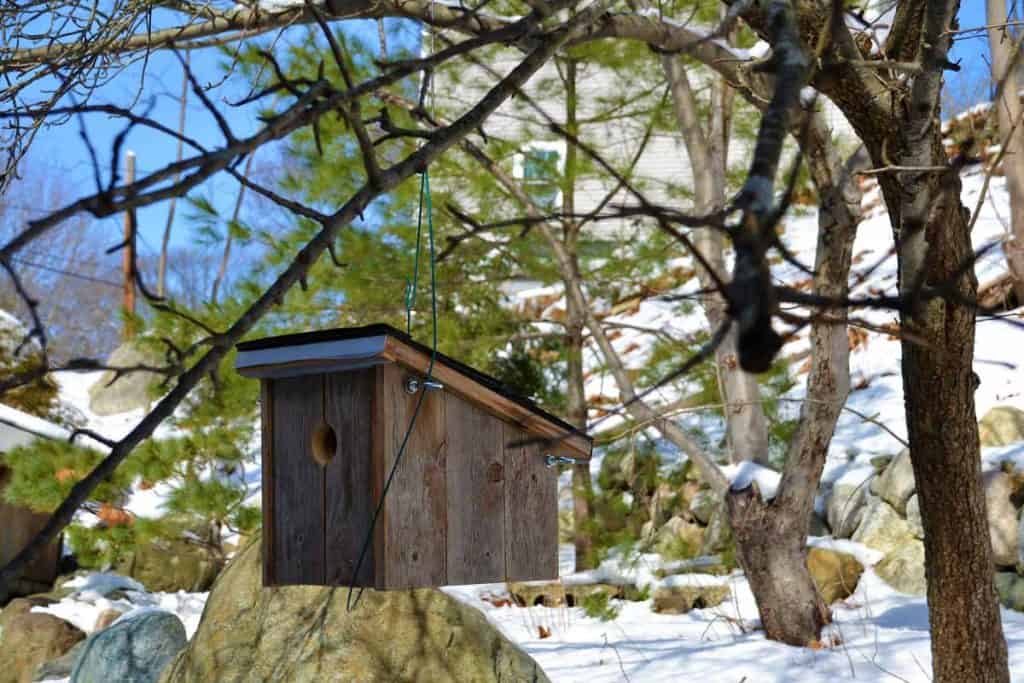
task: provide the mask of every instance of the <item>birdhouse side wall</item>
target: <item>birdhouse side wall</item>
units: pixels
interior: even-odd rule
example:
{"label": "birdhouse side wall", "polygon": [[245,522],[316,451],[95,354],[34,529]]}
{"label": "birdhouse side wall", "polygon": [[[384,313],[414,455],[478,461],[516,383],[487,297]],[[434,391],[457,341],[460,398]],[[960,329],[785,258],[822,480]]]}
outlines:
{"label": "birdhouse side wall", "polygon": [[381,588],[396,589],[445,585],[447,581],[445,551],[447,540],[446,476],[447,446],[445,435],[445,392],[429,391],[419,394],[409,394],[404,386],[410,372],[394,364],[377,366],[374,433],[374,460],[381,464],[382,482],[394,465],[418,402],[422,402],[385,501],[384,512],[378,523],[377,537],[379,565],[377,577]]}
{"label": "birdhouse side wall", "polygon": [[[488,412],[484,407],[446,387],[443,391],[427,391],[389,493],[378,529],[379,587],[391,589],[492,582],[557,578],[557,470],[545,467],[543,448],[538,444],[509,445],[531,439],[526,431]],[[374,460],[383,464],[383,477],[389,473],[421,394],[409,394],[405,388],[410,370],[391,364],[377,367]]]}

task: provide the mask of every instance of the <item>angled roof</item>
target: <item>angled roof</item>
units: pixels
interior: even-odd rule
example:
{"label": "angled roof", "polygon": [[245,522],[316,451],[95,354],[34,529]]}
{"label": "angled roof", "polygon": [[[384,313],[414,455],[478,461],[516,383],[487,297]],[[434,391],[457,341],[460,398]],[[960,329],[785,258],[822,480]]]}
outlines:
{"label": "angled roof", "polygon": [[[386,323],[354,328],[339,328],[258,339],[238,344],[236,368],[240,374],[253,377],[276,378],[353,369],[389,362],[394,362],[420,373],[425,373],[430,363],[432,349]],[[507,419],[519,424],[528,432],[538,436],[557,439],[577,456],[590,458],[592,439],[561,419],[545,411],[532,401],[517,394],[494,378],[443,354],[436,353],[432,376],[458,393]]]}

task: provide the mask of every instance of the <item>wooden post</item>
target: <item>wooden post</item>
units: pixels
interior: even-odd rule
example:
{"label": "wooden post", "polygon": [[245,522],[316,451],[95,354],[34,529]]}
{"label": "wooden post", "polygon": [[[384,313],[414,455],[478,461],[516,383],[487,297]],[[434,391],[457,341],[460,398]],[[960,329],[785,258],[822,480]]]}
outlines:
{"label": "wooden post", "polygon": [[[122,265],[123,273],[123,308],[126,314],[132,317],[135,313],[135,281],[134,274],[135,252],[135,233],[137,228],[136,213],[134,209],[130,209],[125,212],[124,221],[124,236],[125,242]],[[135,162],[136,156],[134,152],[128,151],[126,155],[125,183],[129,185],[135,182]],[[130,319],[125,322],[123,333],[124,340],[132,339],[135,332],[133,323]]]}

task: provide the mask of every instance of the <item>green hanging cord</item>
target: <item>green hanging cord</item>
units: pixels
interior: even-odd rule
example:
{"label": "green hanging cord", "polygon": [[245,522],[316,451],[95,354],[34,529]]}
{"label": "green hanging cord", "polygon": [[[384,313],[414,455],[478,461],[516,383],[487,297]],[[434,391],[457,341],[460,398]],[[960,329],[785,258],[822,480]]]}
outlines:
{"label": "green hanging cord", "polygon": [[425,193],[428,210],[428,221],[432,222],[430,214],[429,184],[424,173],[421,178],[417,224],[416,240],[414,254],[414,267],[412,280],[406,279],[406,287],[405,306],[406,310],[407,334],[411,335],[411,329],[412,313],[415,302],[417,290],[419,267],[419,260],[421,248],[422,221],[423,215]]}
{"label": "green hanging cord", "polygon": [[434,229],[432,217],[432,205],[428,171],[424,170],[422,178],[422,185],[425,189],[425,199],[428,227],[428,235],[430,262],[432,321],[432,354],[430,368],[427,375],[432,371],[434,358],[436,355],[438,343],[438,321],[436,287],[436,269]]}
{"label": "green hanging cord", "polygon": [[[417,224],[417,235],[413,277],[410,283],[407,279],[406,303],[407,315],[407,333],[411,333],[411,312],[417,286],[423,210],[425,206],[427,215],[428,243],[430,258],[432,332],[432,349],[429,363],[425,376],[426,381],[431,379],[437,354],[438,338],[434,228],[432,218],[432,206],[428,172],[424,170],[421,183],[419,214]],[[353,591],[359,581],[360,573],[372,542],[375,528],[401,461],[405,453],[427,393],[425,381],[419,392],[408,425],[382,489],[381,494],[370,520],[370,526],[364,538],[348,589],[346,600],[346,609],[351,613],[358,605],[364,590],[361,586],[353,599]]]}

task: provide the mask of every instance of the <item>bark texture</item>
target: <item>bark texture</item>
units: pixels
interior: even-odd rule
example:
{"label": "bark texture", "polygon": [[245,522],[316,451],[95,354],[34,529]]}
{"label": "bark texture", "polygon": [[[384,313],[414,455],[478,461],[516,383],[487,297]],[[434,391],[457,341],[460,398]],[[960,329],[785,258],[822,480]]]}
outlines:
{"label": "bark texture", "polygon": [[987,0],[987,11],[988,35],[991,58],[991,70],[993,81],[1001,86],[1001,95],[996,104],[999,138],[1005,152],[1002,163],[1010,196],[1011,233],[1003,246],[1009,268],[1014,280],[1014,289],[1018,303],[1024,303],[1024,124],[1021,120],[1024,110],[1020,98],[1020,79],[1018,75],[1020,60],[1018,43],[1007,27],[999,25],[1008,21],[1006,0]]}
{"label": "bark texture", "polygon": [[[824,603],[806,566],[806,539],[808,520],[801,510],[791,505],[781,505],[774,500],[765,503],[755,485],[741,490],[731,490],[726,499],[730,522],[736,543],[737,555],[756,600],[766,638],[797,646],[808,646],[818,639],[822,628],[831,621],[829,610]],[[802,565],[803,571],[795,570]]]}

